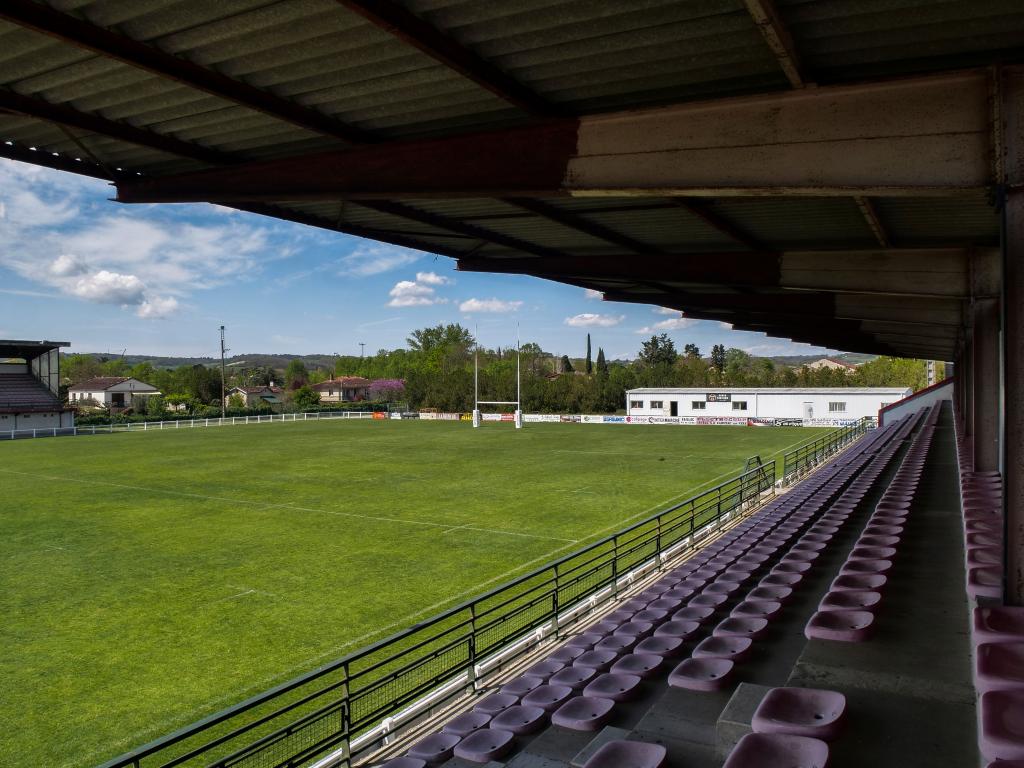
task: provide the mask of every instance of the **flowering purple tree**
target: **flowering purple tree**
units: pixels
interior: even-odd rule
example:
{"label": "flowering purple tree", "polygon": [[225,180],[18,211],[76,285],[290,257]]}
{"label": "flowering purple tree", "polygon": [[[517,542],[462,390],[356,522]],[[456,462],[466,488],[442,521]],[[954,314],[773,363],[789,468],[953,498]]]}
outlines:
{"label": "flowering purple tree", "polygon": [[405,393],[405,382],[401,379],[381,379],[372,381],[369,388],[369,399],[375,401],[393,401],[404,397]]}

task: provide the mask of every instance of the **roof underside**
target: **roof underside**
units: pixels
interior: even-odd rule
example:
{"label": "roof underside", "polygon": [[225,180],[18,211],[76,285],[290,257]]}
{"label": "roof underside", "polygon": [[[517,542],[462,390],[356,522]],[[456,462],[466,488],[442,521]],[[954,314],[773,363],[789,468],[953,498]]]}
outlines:
{"label": "roof underside", "polygon": [[0,340],[0,359],[18,358],[28,360],[32,360],[52,350],[71,345],[67,342],[34,341],[24,340]]}
{"label": "roof underside", "polygon": [[[937,72],[1021,61],[1024,23],[1018,0],[647,0],[625,4],[615,0],[377,0],[220,0],[62,0],[45,3],[9,0],[0,11],[0,155],[118,181],[157,180],[197,171],[339,151],[350,153],[432,139],[600,119],[608,113],[698,102],[731,104],[751,97],[835,88],[876,78],[916,78]],[[464,268],[537,274],[605,292],[608,299],[674,306],[692,315],[839,349],[953,359],[968,295],[837,287],[812,275],[801,281],[745,280],[745,270],[786,271],[788,254],[822,250],[845,255],[884,250],[894,259],[912,249],[960,249],[967,255],[998,245],[999,222],[993,203],[990,183],[857,194],[838,188],[715,192],[715,184],[680,192],[606,190],[576,198],[557,188],[434,189],[428,194],[405,194],[403,185],[371,196],[332,190],[245,200],[222,192],[197,198],[459,258]],[[745,266],[709,271],[718,254],[745,254]]]}

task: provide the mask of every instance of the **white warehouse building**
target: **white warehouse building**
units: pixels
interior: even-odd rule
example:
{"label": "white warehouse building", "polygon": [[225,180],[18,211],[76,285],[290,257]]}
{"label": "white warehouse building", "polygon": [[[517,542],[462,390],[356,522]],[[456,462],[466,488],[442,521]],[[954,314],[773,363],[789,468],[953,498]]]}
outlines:
{"label": "white warehouse building", "polygon": [[715,424],[778,423],[798,425],[825,426],[842,425],[855,422],[865,417],[877,418],[879,410],[912,394],[911,388],[872,388],[862,387],[828,388],[649,388],[629,389],[626,394],[627,422]]}

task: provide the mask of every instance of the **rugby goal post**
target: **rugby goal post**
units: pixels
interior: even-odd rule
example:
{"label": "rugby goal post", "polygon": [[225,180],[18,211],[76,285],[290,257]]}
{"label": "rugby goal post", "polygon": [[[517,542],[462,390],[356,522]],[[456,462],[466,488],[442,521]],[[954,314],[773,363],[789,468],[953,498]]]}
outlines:
{"label": "rugby goal post", "polygon": [[479,396],[479,341],[476,347],[474,357],[474,407],[472,415],[472,428],[479,428],[483,422],[480,405],[515,405],[513,421],[516,429],[522,429],[521,392],[520,345],[517,323],[517,348],[516,371],[516,401],[480,401]]}

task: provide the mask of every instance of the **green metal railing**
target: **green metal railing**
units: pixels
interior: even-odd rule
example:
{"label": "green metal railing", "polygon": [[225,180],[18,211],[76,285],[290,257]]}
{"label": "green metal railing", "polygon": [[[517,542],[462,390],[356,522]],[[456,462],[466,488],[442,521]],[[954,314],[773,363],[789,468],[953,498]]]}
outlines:
{"label": "green metal railing", "polygon": [[787,485],[805,474],[811,469],[864,435],[873,425],[873,421],[866,417],[856,423],[833,431],[783,454],[782,484]]}
{"label": "green metal railing", "polygon": [[[597,596],[614,597],[625,577],[643,564],[661,568],[661,554],[674,548],[680,552],[694,547],[714,530],[713,523],[774,491],[776,470],[774,462],[750,468],[734,478],[428,620],[105,763],[101,768],[170,768],[174,766],[293,768],[341,752],[343,764],[354,740],[373,743],[382,723],[429,695],[440,700],[462,695],[475,686],[481,666],[546,626],[557,637],[572,609]],[[528,652],[531,644],[524,642],[519,654]]]}

